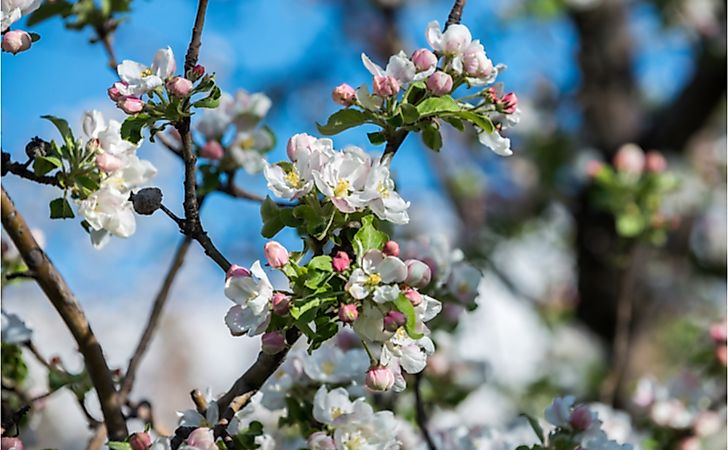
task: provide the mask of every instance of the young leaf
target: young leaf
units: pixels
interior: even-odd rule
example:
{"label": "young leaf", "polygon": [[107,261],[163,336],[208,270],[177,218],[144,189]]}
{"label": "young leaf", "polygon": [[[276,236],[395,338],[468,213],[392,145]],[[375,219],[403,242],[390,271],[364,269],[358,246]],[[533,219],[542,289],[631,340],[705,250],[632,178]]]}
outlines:
{"label": "young leaf", "polygon": [[545,439],[543,430],[537,419],[527,414],[523,413],[522,412],[521,416],[525,417],[539,439],[540,443],[544,443]]}
{"label": "young leaf", "polygon": [[316,124],[318,130],[321,134],[328,135],[334,135],[353,127],[366,123],[369,117],[366,113],[355,109],[345,108],[331,115],[325,125]]}
{"label": "young leaf", "polygon": [[383,133],[381,132],[370,132],[372,133],[367,133],[367,136],[371,144],[375,145],[379,145],[385,143],[386,139]]}
{"label": "young leaf", "polygon": [[53,170],[57,168],[62,168],[62,163],[60,159],[56,157],[48,157],[40,156],[33,159],[33,171],[37,176],[42,176]]}
{"label": "young leaf", "polygon": [[314,269],[329,272],[333,271],[332,262],[332,257],[325,255],[320,255],[322,256],[317,256],[311,259],[307,265],[310,269]]}
{"label": "young leaf", "polygon": [[439,151],[442,147],[442,138],[439,129],[432,124],[428,124],[422,128],[422,138],[425,145],[429,148],[435,151]]}
{"label": "young leaf", "polygon": [[412,304],[402,293],[393,302],[397,310],[404,314],[406,318],[405,329],[408,335],[413,339],[421,339],[424,335],[416,331],[416,315]]}
{"label": "young leaf", "polygon": [[221,91],[219,87],[215,86],[211,92],[208,96],[193,103],[192,107],[203,108],[216,108],[219,106],[221,95]]}
{"label": "young leaf", "polygon": [[117,441],[109,441],[106,445],[108,446],[110,450],[132,450],[132,446],[129,442]]}
{"label": "young leaf", "polygon": [[487,133],[491,133],[495,130],[493,124],[490,119],[486,116],[475,113],[471,111],[461,111],[453,114],[454,115],[470,122],[474,125],[487,132]]}
{"label": "young leaf", "polygon": [[131,116],[124,120],[121,127],[121,135],[124,140],[134,143],[138,143],[142,138],[142,130],[150,120],[150,116],[146,114],[136,114],[138,115]]}
{"label": "young leaf", "polygon": [[376,229],[373,224],[374,217],[371,214],[362,218],[362,226],[354,236],[352,243],[357,256],[361,258],[368,250],[375,249],[381,249],[388,240],[387,234]]}
{"label": "young leaf", "polygon": [[419,104],[416,109],[421,117],[436,115],[446,112],[456,112],[461,110],[459,105],[450,95],[439,97],[431,97],[426,99]]}
{"label": "young leaf", "polygon": [[70,205],[66,199],[61,197],[51,201],[49,205],[50,207],[50,219],[60,219],[73,218],[75,217]]}
{"label": "young leaf", "polygon": [[64,140],[64,142],[67,146],[72,147],[75,145],[73,133],[66,120],[61,118],[56,117],[51,115],[45,115],[40,117],[47,120],[53,123],[60,133]]}
{"label": "young leaf", "polygon": [[420,115],[418,108],[412,105],[407,103],[403,103],[400,107],[403,120],[405,124],[412,124],[418,120]]}

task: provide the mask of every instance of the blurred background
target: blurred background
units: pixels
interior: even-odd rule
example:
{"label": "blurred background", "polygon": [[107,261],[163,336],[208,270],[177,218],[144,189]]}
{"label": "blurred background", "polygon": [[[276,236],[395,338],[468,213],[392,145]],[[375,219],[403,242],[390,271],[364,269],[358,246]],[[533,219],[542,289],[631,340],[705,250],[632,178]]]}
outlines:
{"label": "blurred background", "polygon": [[[707,354],[713,358],[708,326],[726,320],[726,2],[717,0],[472,0],[466,3],[462,22],[482,41],[491,60],[509,67],[498,79],[519,96],[522,121],[509,132],[515,154],[503,159],[477,144],[476,136],[446,128],[442,153],[430,152],[415,135],[408,139],[392,164],[400,193],[411,202],[412,222],[399,230],[401,238],[442,234],[483,271],[477,310],[461,317],[451,340],[444,336],[435,342],[451,351],[442,372],[456,371],[450,382],[461,390],[446,400],[433,398],[432,426],[446,426],[464,418],[476,425],[503,426],[522,409],[535,408],[555,394],[569,392],[584,400],[597,400],[611,361],[619,291],[627,275],[635,279],[632,296],[635,309],[628,362],[615,404],[629,410],[638,381],[647,375],[666,384]],[[256,0],[210,2],[199,60],[228,93],[241,88],[266,93],[274,102],[266,120],[279,140],[269,159],[284,160],[286,138],[301,131],[316,134],[315,122],[323,122],[338,107],[330,100],[330,89],[343,82],[356,86],[371,81],[359,58],[363,50],[381,64],[400,48],[409,53],[426,44],[424,31],[429,20],[445,21],[452,2],[429,0]],[[1,182],[31,226],[42,230],[47,251],[83,305],[113,367],[125,367],[181,236],[172,222],[160,214],[137,218],[137,233],[127,240],[115,238],[103,251],[94,250],[77,220],[49,220],[47,206],[55,191],[8,175]],[[188,408],[191,388],[223,392],[258,353],[258,338],[231,338],[222,320],[230,302],[223,296],[223,276],[194,244],[173,288],[160,330],[143,362],[132,398],[152,401],[157,420],[173,429],[176,411]],[[80,133],[82,112],[96,108],[109,117],[124,118],[105,94],[115,79],[101,45],[90,45],[91,31],[68,31],[57,17],[31,28],[43,37],[30,51],[16,56],[2,53],[2,149],[23,161],[25,144],[34,136],[57,139],[56,132],[40,115],[64,116]],[[610,161],[617,150],[626,142],[661,151],[680,184],[662,205],[672,224],[662,247],[646,246],[635,263],[626,268],[613,217],[597,209],[590,200],[589,160]],[[117,58],[147,62],[158,48],[171,46],[181,68],[196,6],[192,0],[134,0],[131,12],[113,36]],[[217,194],[207,200],[201,217],[213,241],[231,261],[246,266],[263,257],[258,204]],[[69,369],[82,367],[72,339],[39,289],[31,282],[3,286],[2,310],[19,315],[34,329],[33,342],[45,357],[58,355]],[[24,435],[27,448],[84,449],[90,432],[70,392],[62,391],[46,399]],[[165,203],[180,214],[182,199],[182,164],[162,146],[147,142],[138,152],[160,170],[153,183],[164,191]],[[29,357],[30,378],[26,384],[38,395],[47,390],[45,369]],[[333,137],[337,148],[354,143],[376,152],[360,128]],[[265,196],[264,177],[239,174],[238,185]],[[293,250],[298,244],[294,234],[284,231],[279,240]],[[718,372],[723,381],[712,398],[725,398],[725,372]],[[697,388],[708,388],[704,377]]]}

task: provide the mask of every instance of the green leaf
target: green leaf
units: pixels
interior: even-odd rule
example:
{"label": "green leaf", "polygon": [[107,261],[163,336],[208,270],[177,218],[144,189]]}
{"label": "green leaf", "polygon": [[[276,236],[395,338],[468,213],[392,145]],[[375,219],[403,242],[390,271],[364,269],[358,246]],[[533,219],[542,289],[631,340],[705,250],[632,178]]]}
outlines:
{"label": "green leaf", "polygon": [[139,143],[142,139],[142,130],[150,121],[150,116],[146,114],[136,114],[138,115],[131,116],[124,120],[121,127],[121,135],[124,140],[134,143]]}
{"label": "green leaf", "polygon": [[405,315],[406,319],[405,329],[410,337],[413,339],[421,339],[424,335],[416,331],[416,326],[417,320],[414,308],[411,302],[401,293],[393,302],[396,309]]}
{"label": "green leaf", "polygon": [[[289,309],[290,314],[295,320],[299,320],[303,314],[319,306],[321,301],[317,298],[312,298],[302,305],[298,306],[294,306]],[[308,319],[303,322],[308,322]]]}
{"label": "green leaf", "polygon": [[369,120],[369,115],[366,113],[355,109],[345,108],[331,115],[325,125],[316,124],[318,130],[321,134],[328,135],[334,135],[350,128],[364,124]]}
{"label": "green leaf", "polygon": [[451,126],[459,131],[464,131],[464,125],[462,120],[456,117],[448,116],[443,116],[442,119],[449,123]]}
{"label": "green leaf", "polygon": [[470,122],[484,131],[491,133],[495,130],[494,126],[490,119],[486,116],[469,111],[461,111],[452,114]]}
{"label": "green leaf", "polygon": [[60,159],[56,157],[40,156],[33,159],[33,171],[37,176],[42,176],[53,170],[57,168],[63,168],[62,163]]}
{"label": "green leaf", "polygon": [[51,201],[49,205],[50,207],[50,219],[60,219],[73,218],[75,217],[70,205],[66,199],[66,198],[61,197]]}
{"label": "green leaf", "polygon": [[440,132],[438,128],[431,124],[428,124],[422,128],[422,138],[425,145],[429,148],[435,151],[439,151],[442,147],[442,138]]}
{"label": "green leaf", "polygon": [[405,124],[412,124],[416,122],[419,118],[420,114],[417,107],[407,103],[403,103],[400,107],[403,120]]}
{"label": "green leaf", "polygon": [[383,133],[381,132],[370,132],[372,133],[367,133],[367,136],[371,144],[375,145],[379,145],[385,143],[386,139]]}
{"label": "green leaf", "polygon": [[220,105],[221,91],[219,87],[215,86],[212,90],[208,96],[200,100],[194,102],[192,106],[199,108],[216,108]]}
{"label": "green leaf", "polygon": [[35,43],[41,39],[41,37],[38,33],[30,32],[28,33],[31,39],[31,42]]}
{"label": "green leaf", "polygon": [[132,446],[129,442],[115,441],[108,441],[107,446],[112,450],[132,450]]}
{"label": "green leaf", "polygon": [[450,95],[439,97],[430,97],[421,102],[416,108],[420,116],[426,117],[427,116],[438,115],[445,112],[456,112],[461,110],[460,106]]}
{"label": "green leaf", "polygon": [[264,222],[278,217],[279,213],[279,209],[277,204],[269,197],[271,196],[266,196],[266,198],[261,205],[261,217]]}
{"label": "green leaf", "polygon": [[60,133],[64,140],[65,144],[69,147],[73,147],[75,144],[75,140],[71,129],[65,119],[60,118],[50,115],[45,115],[40,117],[47,120],[53,123]]}
{"label": "green leaf", "polygon": [[31,27],[45,20],[57,15],[65,17],[71,13],[72,5],[71,3],[65,0],[57,0],[52,2],[43,2],[43,4],[28,17],[27,26]]}
{"label": "green leaf", "polygon": [[362,218],[362,226],[355,234],[352,242],[355,253],[360,259],[368,250],[375,249],[381,250],[386,242],[388,241],[388,235],[385,233],[378,230],[373,224],[374,216],[369,215]]}
{"label": "green leaf", "polygon": [[616,226],[618,234],[624,237],[634,237],[639,235],[647,225],[641,214],[638,212],[629,212],[621,214],[617,217]]}
{"label": "green leaf", "polygon": [[526,413],[523,413],[519,416],[525,417],[541,443],[544,443],[545,439],[543,430],[537,419]]}
{"label": "green leaf", "polygon": [[322,270],[320,271],[330,272],[333,270],[332,263],[332,257],[325,255],[315,257],[310,260],[307,266],[311,269]]}

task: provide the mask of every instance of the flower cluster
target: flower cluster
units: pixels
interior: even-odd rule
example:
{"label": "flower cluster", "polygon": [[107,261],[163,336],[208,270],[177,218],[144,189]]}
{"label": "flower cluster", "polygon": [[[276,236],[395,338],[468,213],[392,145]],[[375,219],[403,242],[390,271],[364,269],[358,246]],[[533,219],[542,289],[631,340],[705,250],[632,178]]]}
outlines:
{"label": "flower cluster", "polygon": [[307,134],[298,134],[289,139],[287,147],[288,162],[279,163],[274,165],[266,164],[264,172],[269,188],[276,196],[287,199],[301,199],[309,194],[317,197],[320,193],[341,212],[346,214],[371,210],[381,219],[398,224],[408,223],[409,219],[407,211],[409,204],[396,192],[389,168],[380,158],[372,157],[360,148],[353,146],[346,147],[341,151],[335,151],[331,139],[318,139]]}
{"label": "flower cluster", "polygon": [[[362,54],[363,64],[372,75],[372,94],[365,85],[355,89],[344,83],[334,89],[331,96],[335,102],[347,108],[332,115],[327,124],[318,127],[323,134],[335,134],[353,126],[370,123],[383,127],[381,132],[368,134],[372,143],[381,143],[391,138],[396,129],[421,132],[426,146],[438,151],[442,145],[440,134],[440,118],[462,131],[464,121],[474,125],[481,143],[500,155],[511,155],[510,140],[502,136],[502,131],[519,122],[518,98],[513,92],[503,94],[500,87],[484,87],[493,83],[504,66],[494,66],[479,40],[473,40],[468,27],[460,24],[450,25],[443,33],[435,20],[427,26],[426,37],[432,49],[420,48],[409,57],[402,51],[392,56],[384,68],[373,62],[366,54]],[[478,92],[456,100],[451,96],[461,86],[481,88]]]}
{"label": "flower cluster", "polygon": [[269,128],[257,126],[266,115],[271,107],[271,101],[264,93],[250,93],[241,89],[236,92],[234,96],[225,92],[221,94],[219,106],[213,109],[207,109],[195,126],[196,130],[201,142],[198,146],[198,153],[200,157],[213,161],[218,161],[219,171],[225,171],[241,167],[249,174],[259,173],[263,169],[264,163],[263,154],[272,149],[275,143],[275,139]]}
{"label": "flower cluster", "polygon": [[2,42],[1,46],[3,51],[15,54],[28,50],[31,46],[33,42],[40,38],[37,34],[15,29],[9,30],[10,26],[22,17],[27,15],[38,9],[43,0],[4,0],[2,4],[2,11],[0,11],[0,31],[2,31]]}

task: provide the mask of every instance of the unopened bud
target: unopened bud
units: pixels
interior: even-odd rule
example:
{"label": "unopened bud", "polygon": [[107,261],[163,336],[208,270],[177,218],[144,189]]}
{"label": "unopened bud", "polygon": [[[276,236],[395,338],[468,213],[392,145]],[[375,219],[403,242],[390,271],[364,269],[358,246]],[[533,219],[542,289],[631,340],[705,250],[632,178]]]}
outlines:
{"label": "unopened bud", "polygon": [[437,96],[442,96],[448,94],[452,91],[453,86],[453,82],[452,77],[448,74],[442,71],[438,71],[434,73],[427,79],[426,84],[427,89],[433,94]]}
{"label": "unopened bud", "polygon": [[132,449],[133,450],[145,450],[152,445],[152,438],[148,433],[144,432],[138,432],[131,435],[128,441]]}
{"label": "unopened bud", "polygon": [[348,269],[351,263],[351,259],[347,253],[343,251],[338,251],[332,260],[332,266],[335,271],[340,273]]}
{"label": "unopened bud", "polygon": [[634,175],[638,175],[642,173],[645,163],[645,156],[641,148],[635,144],[628,143],[624,145],[619,149],[614,158],[614,165],[619,171],[628,173]]}
{"label": "unopened bud", "polygon": [[395,95],[399,92],[400,88],[400,84],[394,77],[390,76],[384,76],[378,75],[374,77],[373,85],[373,89],[375,94],[381,97],[390,97]]}
{"label": "unopened bud", "polygon": [[12,30],[6,32],[2,37],[2,45],[1,43],[2,50],[14,54],[28,50],[32,44],[32,39],[29,33],[22,30]]}
{"label": "unopened bud", "polygon": [[264,253],[269,265],[274,268],[280,268],[284,266],[288,263],[289,259],[288,251],[282,245],[275,241],[270,241],[265,244],[264,249]]}
{"label": "unopened bud", "polygon": [[394,332],[406,323],[406,316],[402,313],[394,310],[389,312],[384,316],[383,321],[384,329],[387,331]]}
{"label": "unopened bud", "polygon": [[382,251],[385,255],[390,256],[396,257],[399,256],[400,252],[400,248],[398,243],[392,240],[386,242],[384,246]]}
{"label": "unopened bud", "polygon": [[591,425],[593,420],[592,413],[589,408],[585,405],[580,405],[572,411],[569,419],[569,423],[574,430],[579,431],[584,431],[588,429]]}
{"label": "unopened bud", "polygon": [[356,93],[353,87],[345,83],[343,83],[338,86],[332,91],[332,98],[334,102],[343,106],[350,106],[355,103],[356,99]]}
{"label": "unopened bud", "polygon": [[282,351],[286,348],[286,344],[285,339],[282,333],[278,331],[264,333],[261,339],[262,345],[262,351],[267,354],[272,355],[276,354]]}
{"label": "unopened bud", "polygon": [[167,81],[166,86],[169,93],[174,96],[182,98],[187,96],[191,91],[193,86],[191,81],[182,77],[176,76]]}
{"label": "unopened bud", "polygon": [[344,304],[340,306],[338,314],[339,318],[342,322],[351,323],[357,320],[358,316],[358,310],[356,304]]}
{"label": "unopened bud", "polygon": [[422,72],[426,71],[430,69],[436,65],[438,60],[437,56],[431,51],[424,48],[422,48],[415,51],[412,55],[411,60],[415,67],[418,72]]}
{"label": "unopened bud", "polygon": [[286,149],[289,160],[293,162],[297,161],[299,153],[302,152],[306,154],[310,153],[312,145],[316,142],[316,138],[305,133],[298,133],[289,138]]}
{"label": "unopened bud", "polygon": [[200,152],[200,156],[206,158],[213,160],[217,160],[221,159],[224,155],[224,149],[218,141],[214,140],[210,140],[201,148]]}
{"label": "unopened bud", "polygon": [[414,259],[410,259],[405,261],[407,269],[407,275],[405,282],[407,285],[420,288],[426,287],[430,283],[431,277],[431,271],[429,266],[420,260]]}
{"label": "unopened bud", "polygon": [[411,288],[407,288],[404,292],[405,297],[408,299],[413,306],[417,306],[421,304],[423,300],[422,295],[415,289]]}
{"label": "unopened bud", "polygon": [[243,267],[236,264],[232,264],[228,269],[226,273],[226,280],[232,277],[250,277],[251,273],[248,269]]}
{"label": "unopened bud", "polygon": [[664,172],[667,168],[667,162],[664,156],[659,151],[648,151],[645,157],[645,170],[649,172],[655,173],[659,173]]}
{"label": "unopened bud", "polygon": [[161,207],[163,195],[161,189],[154,187],[144,188],[133,194],[131,198],[134,210],[137,214],[144,215],[151,215]]}
{"label": "unopened bud", "polygon": [[126,96],[128,97],[123,97],[118,101],[117,105],[120,109],[126,113],[131,115],[136,114],[142,111],[144,107],[144,102],[140,99],[136,97]]}
{"label": "unopened bud", "polygon": [[368,388],[374,391],[387,391],[394,385],[395,379],[393,372],[390,369],[380,366],[369,368],[366,375],[365,383]]}
{"label": "unopened bud", "polygon": [[281,292],[276,292],[273,296],[271,301],[273,313],[277,314],[282,316],[288,313],[290,305],[290,297],[285,294]]}
{"label": "unopened bud", "polygon": [[19,438],[15,437],[2,437],[0,441],[1,443],[1,450],[23,450],[24,448],[23,442]]}
{"label": "unopened bud", "polygon": [[518,99],[515,93],[512,92],[505,94],[501,100],[501,104],[503,112],[507,114],[511,114],[516,112],[517,107],[518,103]]}

